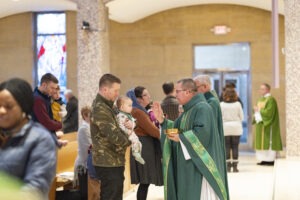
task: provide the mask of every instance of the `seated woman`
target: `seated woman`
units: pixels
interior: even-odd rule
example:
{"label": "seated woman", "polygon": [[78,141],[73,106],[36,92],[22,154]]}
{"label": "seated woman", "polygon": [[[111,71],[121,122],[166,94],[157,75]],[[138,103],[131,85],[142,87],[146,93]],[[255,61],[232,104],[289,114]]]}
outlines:
{"label": "seated woman", "polygon": [[35,194],[40,199],[48,199],[48,193],[52,182],[55,176],[56,166],[56,147],[54,139],[48,131],[41,125],[32,121],[30,114],[32,113],[33,103],[33,94],[31,86],[25,80],[14,78],[0,84],[0,167],[0,171],[4,172],[21,180],[22,184],[20,189],[31,194]]}

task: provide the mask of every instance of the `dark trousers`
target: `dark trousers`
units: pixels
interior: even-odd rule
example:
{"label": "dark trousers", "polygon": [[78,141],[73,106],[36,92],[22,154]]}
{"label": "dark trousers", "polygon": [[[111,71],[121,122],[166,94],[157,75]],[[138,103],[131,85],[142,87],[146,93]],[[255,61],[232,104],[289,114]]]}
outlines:
{"label": "dark trousers", "polygon": [[148,189],[150,184],[140,184],[138,188],[137,195],[137,200],[145,200],[147,199]]}
{"label": "dark trousers", "polygon": [[98,178],[101,182],[100,189],[100,199],[103,200],[122,200],[123,196],[123,183],[125,178],[124,177],[124,170],[125,170],[124,166],[120,167],[99,167],[95,166],[96,173]]}
{"label": "dark trousers", "polygon": [[78,176],[79,184],[79,188],[81,199],[82,200],[87,200],[88,198],[88,181],[87,172],[85,173],[79,173]]}
{"label": "dark trousers", "polygon": [[232,156],[233,160],[238,160],[239,150],[240,136],[225,136],[226,153],[226,160],[230,160],[231,158],[231,156],[230,153],[232,149]]}

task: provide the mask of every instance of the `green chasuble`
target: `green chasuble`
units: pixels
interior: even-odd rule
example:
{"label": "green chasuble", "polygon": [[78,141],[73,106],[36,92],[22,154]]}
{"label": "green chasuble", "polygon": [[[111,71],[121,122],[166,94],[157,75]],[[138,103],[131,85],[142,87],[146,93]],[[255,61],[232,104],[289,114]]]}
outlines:
{"label": "green chasuble", "polygon": [[[203,94],[207,102],[211,107],[213,111],[213,115],[217,126],[219,136],[221,145],[223,149],[224,153],[224,162],[226,162],[226,157],[225,142],[225,138],[223,128],[223,122],[222,113],[219,100],[217,96],[216,95],[215,91],[210,91]],[[229,183],[228,182],[227,173],[227,166],[225,166],[223,170],[224,170],[225,178],[225,184]],[[228,185],[225,186],[228,188]]]}
{"label": "green chasuble", "polygon": [[219,99],[215,97],[213,93],[209,91],[209,92],[204,93],[204,96],[207,102],[211,107],[213,111],[213,115],[217,124],[218,131],[220,139],[221,144],[223,147],[225,153],[225,142],[223,128],[223,123],[222,114],[220,106]]}
{"label": "green chasuble", "polygon": [[187,160],[185,159],[180,142],[175,142],[171,141],[162,133],[161,141],[163,152],[163,168],[164,176],[165,200],[200,200],[202,183],[203,176],[204,177],[221,200],[229,199],[228,189],[226,181],[227,181],[224,169],[225,169],[225,157],[224,150],[221,144],[213,114],[212,108],[207,103],[203,95],[204,94],[196,94],[188,103],[184,105],[184,112],[174,123],[166,119],[162,125],[162,132],[164,133],[165,129],[173,127],[179,129],[180,135],[179,133],[180,140],[185,146],[191,158]]}
{"label": "green chasuble", "polygon": [[282,150],[282,144],[280,132],[280,128],[279,115],[278,110],[277,103],[274,97],[270,96],[267,97],[262,97],[258,100],[257,107],[260,108],[260,113],[262,117],[262,121],[257,124],[256,122],[256,126],[255,149],[260,150],[269,150],[270,148],[270,140],[272,141],[272,145],[271,149],[276,151],[281,150]]}

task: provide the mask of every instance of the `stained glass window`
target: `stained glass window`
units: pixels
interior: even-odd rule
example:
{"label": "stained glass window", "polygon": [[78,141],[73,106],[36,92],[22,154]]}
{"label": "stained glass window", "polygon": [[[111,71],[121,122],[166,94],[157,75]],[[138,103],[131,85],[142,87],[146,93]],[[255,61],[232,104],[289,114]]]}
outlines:
{"label": "stained glass window", "polygon": [[37,14],[37,36],[36,40],[37,48],[37,81],[39,85],[41,78],[45,73],[51,73],[57,77],[62,93],[66,88],[67,83],[66,68],[66,58],[67,54],[66,49],[66,37],[65,32],[66,26],[64,13],[45,13],[41,14]]}

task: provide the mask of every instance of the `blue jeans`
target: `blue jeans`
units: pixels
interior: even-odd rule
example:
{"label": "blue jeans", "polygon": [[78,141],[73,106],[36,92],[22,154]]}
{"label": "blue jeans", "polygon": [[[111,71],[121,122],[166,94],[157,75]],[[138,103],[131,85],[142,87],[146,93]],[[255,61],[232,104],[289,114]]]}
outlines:
{"label": "blue jeans", "polygon": [[97,179],[97,175],[94,167],[92,161],[92,154],[91,151],[88,155],[87,163],[88,173],[89,177],[93,179]]}

